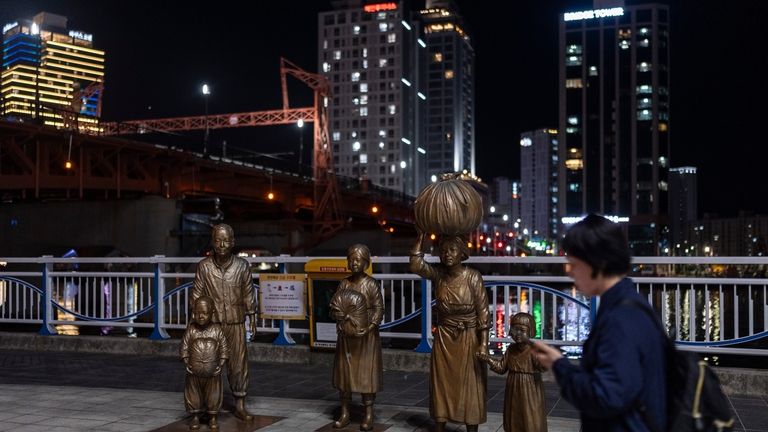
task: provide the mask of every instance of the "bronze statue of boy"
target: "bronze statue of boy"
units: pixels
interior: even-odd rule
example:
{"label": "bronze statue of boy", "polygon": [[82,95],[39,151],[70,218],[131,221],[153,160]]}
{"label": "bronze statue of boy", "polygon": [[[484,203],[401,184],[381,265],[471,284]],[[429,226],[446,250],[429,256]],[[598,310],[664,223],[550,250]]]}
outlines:
{"label": "bronze statue of boy", "polygon": [[192,416],[189,430],[198,430],[200,426],[200,417],[205,411],[209,416],[209,427],[213,430],[218,429],[217,414],[221,407],[223,398],[221,371],[229,355],[229,346],[220,325],[210,322],[214,311],[214,303],[210,297],[204,296],[197,299],[194,305],[192,322],[190,322],[183,336],[180,346],[180,354],[184,362],[187,373],[185,380],[185,405],[187,410]]}

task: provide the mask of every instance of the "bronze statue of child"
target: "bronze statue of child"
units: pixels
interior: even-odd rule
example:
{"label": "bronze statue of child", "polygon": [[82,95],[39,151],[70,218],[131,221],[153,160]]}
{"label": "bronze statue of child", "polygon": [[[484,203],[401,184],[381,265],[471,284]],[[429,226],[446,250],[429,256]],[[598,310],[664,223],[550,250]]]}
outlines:
{"label": "bronze statue of child", "polygon": [[190,430],[198,430],[200,426],[200,416],[206,412],[209,416],[208,426],[212,430],[218,430],[217,414],[222,405],[223,395],[222,379],[221,375],[222,369],[229,355],[229,346],[220,325],[210,322],[215,309],[213,300],[207,296],[201,296],[194,302],[193,319],[188,326],[183,336],[180,347],[180,353],[186,368],[185,389],[184,393],[186,410],[192,415],[192,420],[189,426]]}
{"label": "bronze statue of child", "polygon": [[367,246],[360,244],[355,244],[348,249],[347,260],[351,275],[340,282],[339,286],[330,303],[332,315],[337,321],[338,336],[334,363],[333,386],[340,391],[341,413],[332,426],[337,429],[346,427],[350,421],[349,405],[352,393],[361,393],[364,407],[364,414],[360,427],[361,432],[373,430],[375,394],[382,389],[383,377],[383,368],[379,326],[383,317],[383,302],[379,282],[364,272],[371,262],[370,252]]}
{"label": "bronze statue of child", "polygon": [[491,370],[499,374],[507,373],[503,421],[504,431],[546,432],[547,428],[544,389],[541,373],[544,369],[536,359],[531,350],[530,337],[535,337],[535,320],[529,313],[517,313],[512,317],[510,325],[510,335],[516,342],[510,345],[502,359],[495,359],[486,354],[477,354],[478,358],[489,365]]}

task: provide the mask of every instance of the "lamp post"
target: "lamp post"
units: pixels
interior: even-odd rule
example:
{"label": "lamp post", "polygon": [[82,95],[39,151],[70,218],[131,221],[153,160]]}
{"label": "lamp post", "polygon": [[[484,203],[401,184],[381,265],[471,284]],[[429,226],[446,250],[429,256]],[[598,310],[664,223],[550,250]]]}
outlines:
{"label": "lamp post", "polygon": [[297,127],[299,128],[300,134],[300,145],[298,159],[298,173],[301,177],[303,170],[303,135],[304,119],[299,119],[297,123]]}
{"label": "lamp post", "polygon": [[209,129],[208,114],[208,98],[210,94],[210,88],[207,84],[203,84],[202,89],[202,93],[204,98],[205,114],[205,131],[203,145],[203,155],[205,158],[208,154]]}

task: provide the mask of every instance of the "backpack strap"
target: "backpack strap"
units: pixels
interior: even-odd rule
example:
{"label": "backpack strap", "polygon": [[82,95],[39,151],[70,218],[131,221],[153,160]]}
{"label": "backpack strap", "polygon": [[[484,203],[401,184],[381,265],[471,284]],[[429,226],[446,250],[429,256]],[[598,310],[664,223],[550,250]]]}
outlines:
{"label": "backpack strap", "polygon": [[[640,310],[648,316],[654,324],[657,329],[661,334],[664,341],[665,349],[667,355],[675,349],[673,343],[664,330],[658,317],[656,316],[648,303],[634,298],[627,298],[618,303],[623,305],[625,304]],[[640,413],[647,428],[652,432],[662,432],[649,413],[644,403],[638,401],[634,408]]]}

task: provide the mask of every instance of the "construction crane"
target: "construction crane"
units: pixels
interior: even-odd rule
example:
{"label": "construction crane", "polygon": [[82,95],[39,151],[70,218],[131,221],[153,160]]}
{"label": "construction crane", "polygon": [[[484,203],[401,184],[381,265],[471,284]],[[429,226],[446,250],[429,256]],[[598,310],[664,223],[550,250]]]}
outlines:
{"label": "construction crane", "polygon": [[[102,135],[115,135],[160,132],[187,131],[192,130],[263,126],[282,124],[295,124],[300,120],[314,123],[313,165],[314,187],[314,196],[313,237],[316,242],[328,238],[345,225],[341,213],[340,194],[336,177],[333,170],[331,148],[329,140],[327,106],[332,96],[328,79],[321,75],[308,72],[282,57],[280,63],[283,103],[282,110],[273,110],[239,113],[115,122],[100,123]],[[314,107],[290,108],[287,89],[287,79],[289,75],[304,83],[314,91]]]}
{"label": "construction crane", "polygon": [[[101,80],[97,80],[92,82],[83,89],[77,81],[73,86],[72,99],[68,108],[60,110],[64,127],[63,128],[78,132],[91,133],[97,130],[95,120],[90,124],[81,125],[81,120],[80,115],[84,104],[93,96],[100,93],[104,87]],[[96,118],[100,117],[101,113],[101,98],[97,98]]]}

